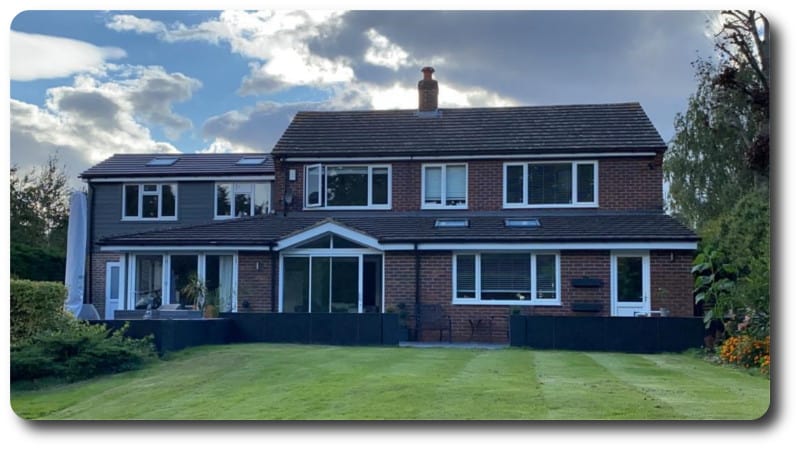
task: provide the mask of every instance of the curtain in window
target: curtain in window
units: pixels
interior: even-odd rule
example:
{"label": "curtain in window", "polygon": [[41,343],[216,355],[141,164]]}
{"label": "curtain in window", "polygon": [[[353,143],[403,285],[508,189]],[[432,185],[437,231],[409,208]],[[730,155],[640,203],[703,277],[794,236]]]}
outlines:
{"label": "curtain in window", "polygon": [[466,203],[466,166],[446,166],[446,201],[448,205],[461,205]]}
{"label": "curtain in window", "polygon": [[456,258],[456,265],[457,269],[456,278],[456,294],[457,298],[475,298],[475,255],[458,255]]}
{"label": "curtain in window", "polygon": [[219,256],[219,308],[220,312],[231,312],[233,303],[233,256]]}
{"label": "curtain in window", "polygon": [[531,277],[530,254],[520,254],[516,253],[506,254],[498,254],[489,253],[481,255],[481,298],[485,300],[531,300]]}
{"label": "curtain in window", "polygon": [[442,172],[440,167],[425,167],[425,203],[441,204],[441,180]]}

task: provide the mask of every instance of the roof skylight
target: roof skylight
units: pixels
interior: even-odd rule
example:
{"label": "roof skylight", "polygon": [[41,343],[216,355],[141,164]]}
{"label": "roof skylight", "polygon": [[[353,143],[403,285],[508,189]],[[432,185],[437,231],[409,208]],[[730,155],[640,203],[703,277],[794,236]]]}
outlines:
{"label": "roof skylight", "polygon": [[235,164],[240,165],[258,165],[264,163],[267,157],[259,156],[244,156]]}
{"label": "roof skylight", "polygon": [[469,219],[454,218],[456,219],[437,219],[435,223],[435,228],[464,228],[469,226]]}
{"label": "roof skylight", "polygon": [[512,219],[505,219],[505,226],[512,228],[533,228],[541,226],[541,224],[538,218],[516,218]]}
{"label": "roof skylight", "polygon": [[174,164],[178,159],[178,157],[156,157],[147,163],[148,166],[169,166]]}

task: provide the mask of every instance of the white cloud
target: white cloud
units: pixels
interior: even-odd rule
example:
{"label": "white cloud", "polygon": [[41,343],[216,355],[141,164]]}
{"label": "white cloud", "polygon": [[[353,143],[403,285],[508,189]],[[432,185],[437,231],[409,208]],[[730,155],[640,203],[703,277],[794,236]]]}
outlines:
{"label": "white cloud", "polygon": [[176,23],[168,26],[160,22],[128,15],[114,15],[106,25],[112,30],[154,34],[164,42],[203,41],[214,44],[227,43],[233,52],[252,60],[250,74],[244,79],[240,90],[241,94],[256,94],[298,85],[309,85],[318,86],[351,81],[355,76],[346,58],[326,58],[313,54],[309,47],[309,41],[324,35],[330,27],[335,27],[342,13],[327,11],[225,11],[218,17],[193,26]]}
{"label": "white cloud", "polygon": [[95,70],[101,67],[107,60],[123,58],[127,55],[124,50],[114,47],[99,47],[83,41],[45,35],[25,33],[11,30],[10,35],[10,71],[11,79],[17,81],[30,81],[38,79],[56,78],[69,76],[76,73]]}
{"label": "white cloud", "polygon": [[400,68],[410,66],[412,63],[409,58],[409,54],[401,47],[389,41],[389,39],[377,32],[374,28],[371,28],[364,33],[371,42],[370,46],[366,51],[364,57],[365,61],[371,64],[386,67],[396,71]]}
{"label": "white cloud", "polygon": [[139,34],[155,34],[166,33],[166,28],[163,23],[144,18],[140,18],[130,15],[116,15],[105,25],[109,28],[116,31],[132,31]]}
{"label": "white cloud", "polygon": [[70,174],[75,175],[115,153],[179,152],[172,144],[155,140],[147,124],[162,126],[168,135],[176,135],[192,126],[191,121],[171,111],[172,103],[188,99],[199,85],[198,81],[178,73],[167,73],[160,67],[122,66],[108,66],[98,73],[77,75],[71,86],[60,86],[48,89],[47,98],[43,107],[11,99],[11,162],[25,168],[45,160],[50,152],[57,151],[67,166]]}

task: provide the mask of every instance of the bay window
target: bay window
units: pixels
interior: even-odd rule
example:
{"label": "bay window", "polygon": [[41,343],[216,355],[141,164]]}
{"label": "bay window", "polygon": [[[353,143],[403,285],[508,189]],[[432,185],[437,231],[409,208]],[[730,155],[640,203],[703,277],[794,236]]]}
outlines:
{"label": "bay window", "polygon": [[324,166],[319,164],[305,167],[305,208],[322,207],[333,209],[342,209],[365,208],[390,209],[391,188],[390,166],[366,166],[332,165]]}
{"label": "bay window", "polygon": [[216,183],[216,187],[215,218],[227,218],[249,216],[268,214],[270,210],[270,203],[271,183],[265,182],[234,182],[232,183]]}
{"label": "bay window", "polygon": [[560,304],[559,257],[557,253],[506,253],[487,252],[456,254],[453,258],[453,278],[454,294],[453,303],[458,304],[499,304],[506,305],[525,304],[556,305]]}
{"label": "bay window", "polygon": [[130,220],[177,220],[177,184],[125,184],[123,187],[123,219]]}
{"label": "bay window", "polygon": [[598,166],[597,161],[567,161],[563,162],[510,163],[504,164],[504,208],[524,207],[598,207],[598,192],[597,188]]}
{"label": "bay window", "polygon": [[448,164],[446,165],[423,165],[422,169],[423,173],[422,180],[422,207],[434,209],[445,208],[467,208],[467,164]]}

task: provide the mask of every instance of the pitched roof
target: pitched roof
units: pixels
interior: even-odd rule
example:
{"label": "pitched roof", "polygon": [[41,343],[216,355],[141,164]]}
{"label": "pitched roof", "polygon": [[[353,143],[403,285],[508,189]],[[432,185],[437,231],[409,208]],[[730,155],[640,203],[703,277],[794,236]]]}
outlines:
{"label": "pitched roof", "polygon": [[292,157],[393,156],[517,154],[547,154],[582,151],[597,152],[627,151],[638,152],[664,151],[666,145],[639,103],[621,103],[616,104],[440,109],[437,117],[419,116],[416,110],[310,112],[299,112],[273,149],[273,154]]}
{"label": "pitched roof", "polygon": [[[696,234],[671,217],[659,212],[593,212],[501,212],[482,213],[475,212],[456,215],[444,213],[419,212],[402,214],[394,213],[338,213],[333,218],[338,224],[375,237],[380,243],[447,242],[572,242],[697,241]],[[200,245],[223,246],[265,246],[330,220],[330,216],[313,212],[294,212],[285,217],[281,215],[259,216],[185,227],[181,227],[102,239],[99,244],[108,246],[167,245],[185,246]],[[505,226],[505,218],[537,217],[541,225],[534,228],[510,228]],[[467,218],[470,226],[464,228],[435,228],[437,218]]]}
{"label": "pitched roof", "polygon": [[[207,176],[230,175],[274,175],[275,169],[271,155],[264,153],[216,153],[212,154],[182,153],[159,154],[148,153],[144,154],[116,154],[83,172],[80,177],[86,179],[99,178],[118,178],[136,176]],[[266,159],[260,164],[236,164],[244,157],[262,157]],[[147,164],[156,159],[167,159],[178,158],[172,165],[157,165]]]}

